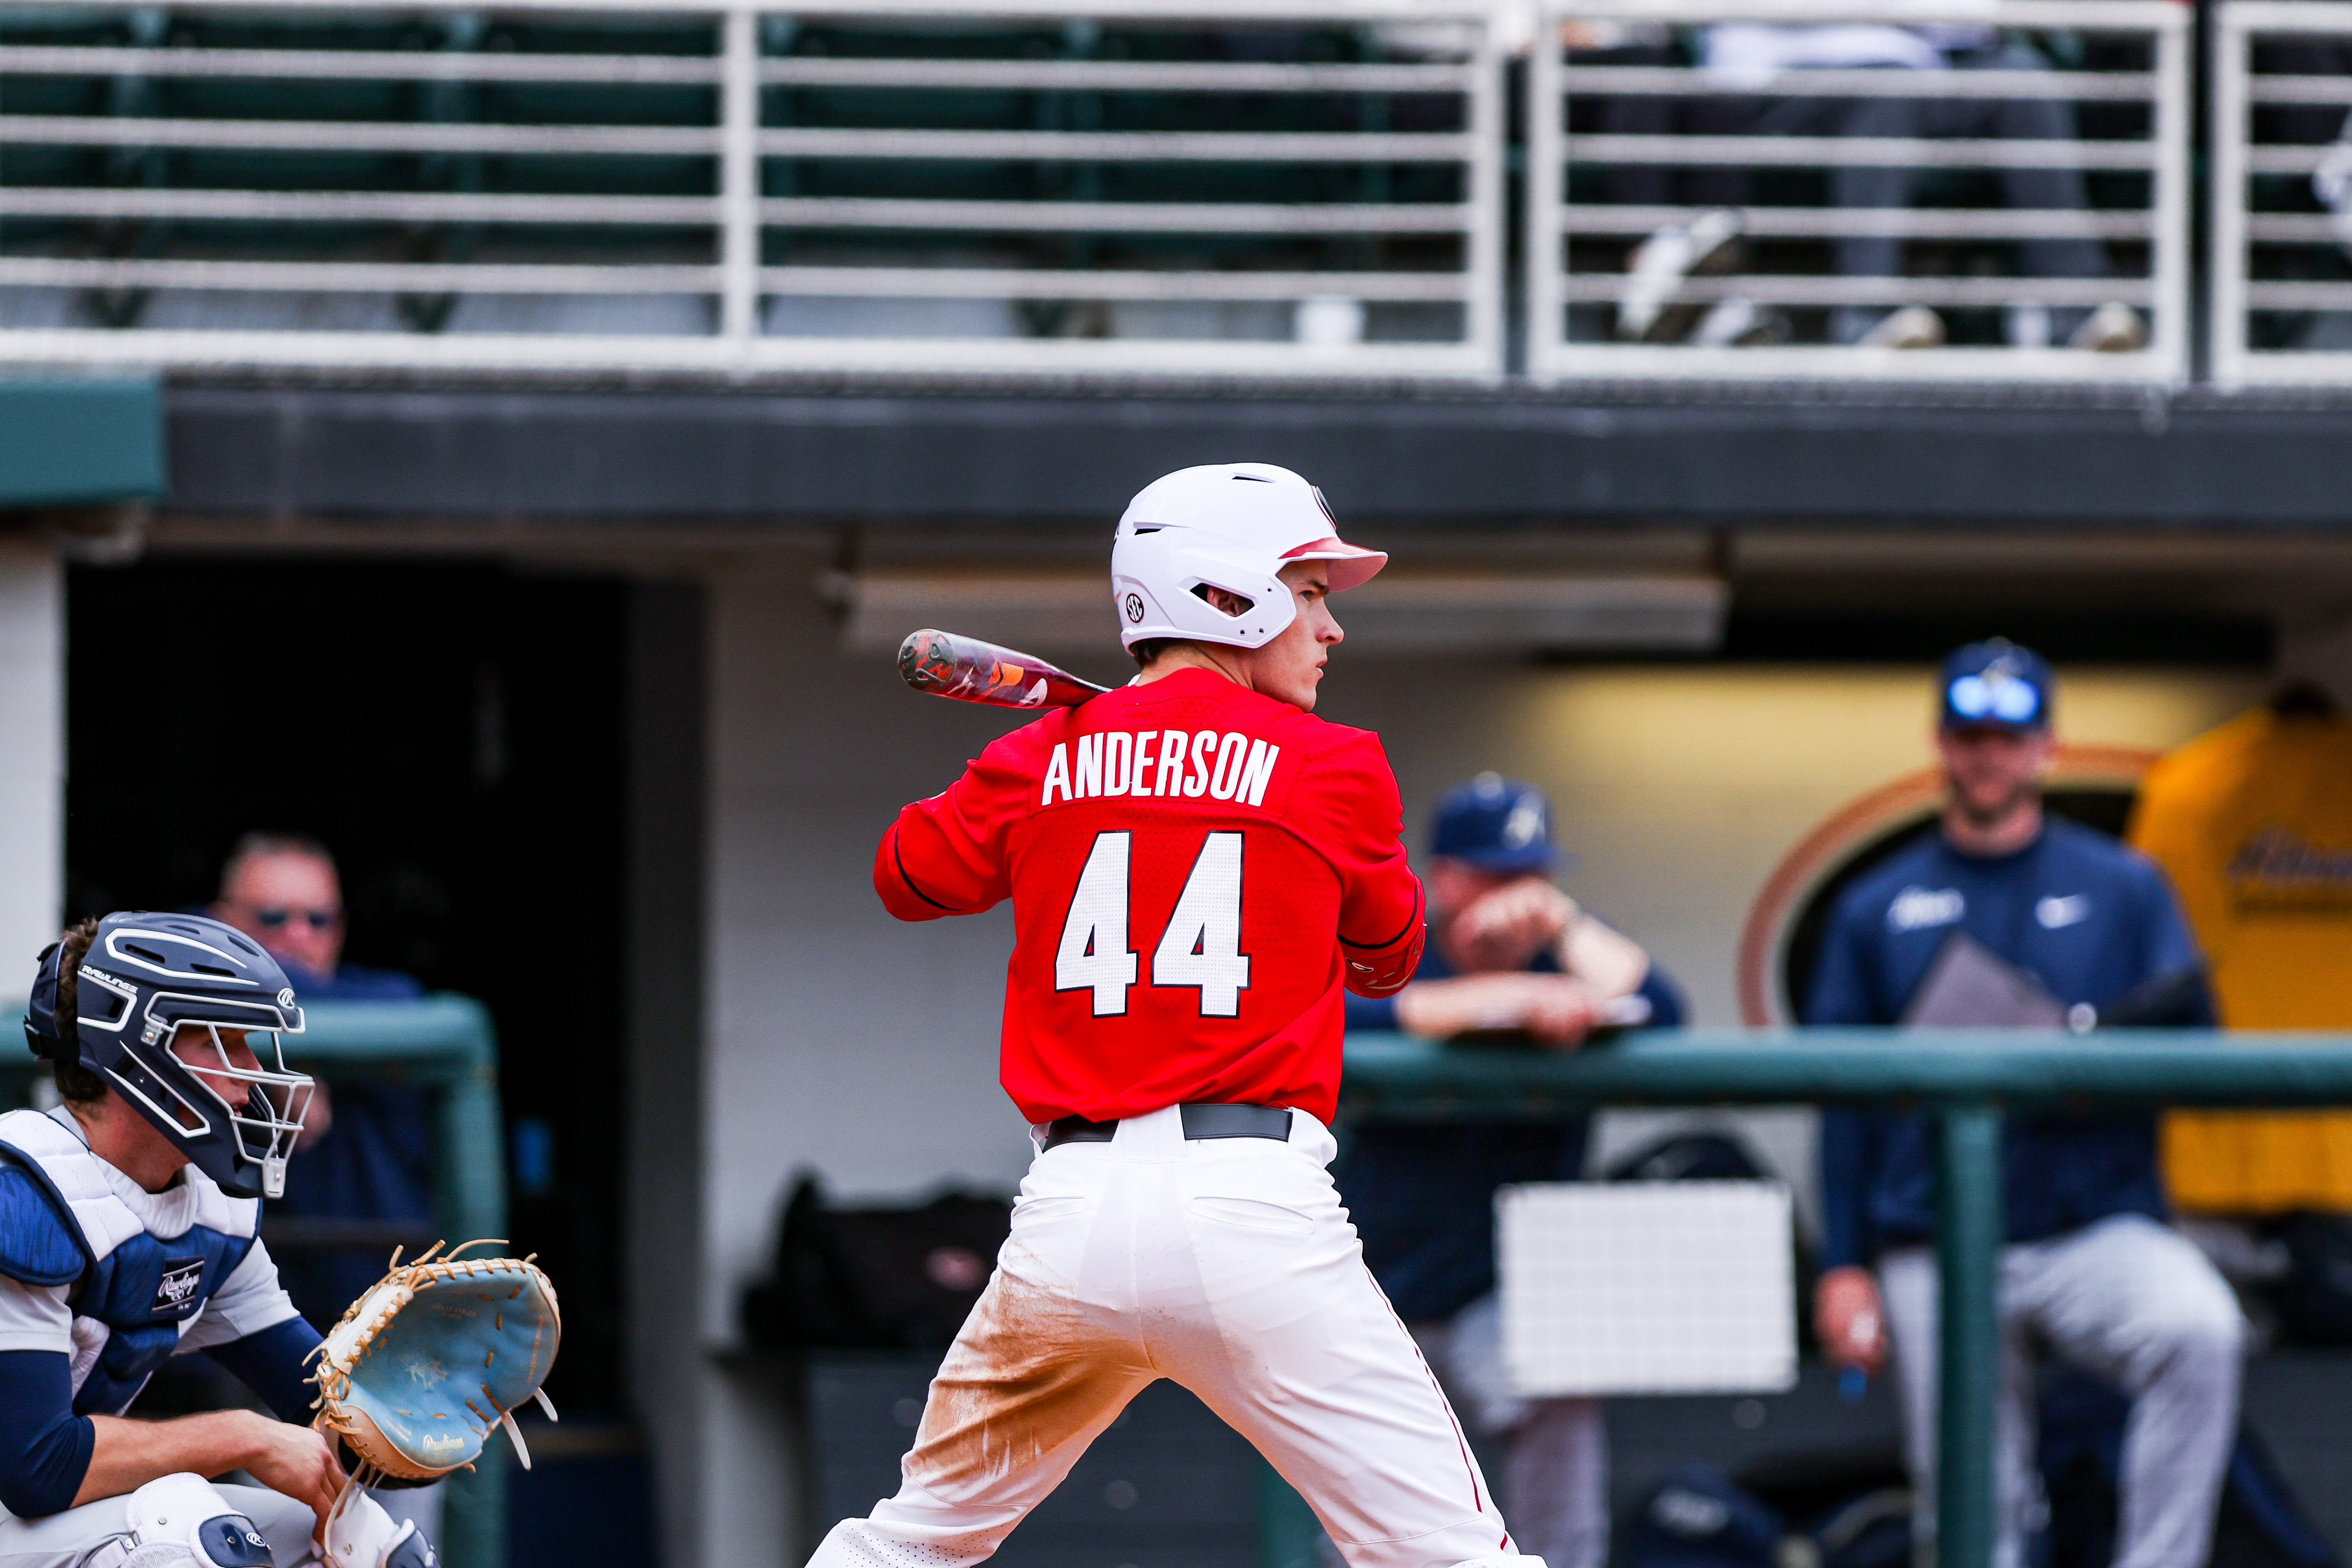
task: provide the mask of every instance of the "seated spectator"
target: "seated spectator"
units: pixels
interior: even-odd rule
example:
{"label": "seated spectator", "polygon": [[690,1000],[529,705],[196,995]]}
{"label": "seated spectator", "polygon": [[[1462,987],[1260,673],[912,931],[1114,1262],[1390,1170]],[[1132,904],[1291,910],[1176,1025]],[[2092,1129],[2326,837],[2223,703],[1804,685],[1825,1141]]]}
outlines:
{"label": "seated spectator", "polygon": [[2312,176],[2313,192],[2330,216],[2330,226],[2340,247],[2352,256],[2352,115],[2348,115]]}
{"label": "seated spectator", "polygon": [[[1510,1393],[1502,1366],[1493,1231],[1494,1193],[1506,1184],[1577,1179],[1583,1166],[1587,1118],[1544,1122],[1373,1124],[1356,1133],[1340,1174],[1368,1265],[1469,1418],[1507,1447],[1502,1489],[1518,1546],[1556,1568],[1602,1568],[1608,1554],[1606,1449],[1599,1401],[1588,1398],[1522,1399]],[[1594,1027],[1643,1012],[1653,1025],[1679,1026],[1684,1011],[1679,990],[1637,945],[1586,913],[1548,879],[1556,864],[1549,802],[1540,789],[1488,773],[1444,795],[1436,811],[1426,877],[1432,935],[1413,981],[1390,1000],[1349,998],[1350,1029],[1402,1031],[1434,1039],[1483,1031],[1519,1031],[1555,1049],[1574,1049]]]}
{"label": "seated spectator", "polygon": [[[1984,26],[1908,26],[1876,24],[1801,26],[1742,22],[1707,27],[1700,51],[1702,68],[1747,106],[1744,126],[1725,123],[1729,102],[1696,107],[1706,121],[1689,130],[1717,134],[1840,136],[1898,139],[2022,139],[2070,142],[2077,135],[2073,106],[2060,99],[1917,96],[1757,99],[1782,72],[1800,69],[2049,70],[2049,63],[2031,44]],[[1671,293],[1681,277],[1719,268],[1738,231],[1712,213],[1700,219],[1720,230],[1699,242],[1700,224],[1654,235],[1632,258],[1619,335],[1660,340],[1659,328],[1691,317],[1664,313],[1649,301]],[[2056,339],[2080,349],[2126,353],[2145,346],[2147,330],[2137,312],[2117,301],[2094,309],[2018,306],[2009,311],[2007,335],[2016,346],[2041,347]],[[1830,334],[1837,342],[1898,347],[1933,347],[1945,342],[1944,321],[1928,307],[1852,304],[1832,311]],[[1840,208],[1897,210],[1909,206],[1925,170],[1905,163],[1839,165],[1829,172],[1832,200]],[[2033,278],[2105,279],[2112,272],[2104,245],[2093,237],[2045,237],[2016,240],[2020,273]],[[1998,171],[2004,202],[2011,208],[2078,213],[2091,205],[2080,168],[2008,167]],[[1843,278],[1903,276],[1903,239],[1893,234],[1851,233],[1832,240],[1835,270]],[[1719,176],[1705,199],[1713,206],[1737,205]]]}
{"label": "seated spectator", "polygon": [[[2167,1224],[2152,1112],[2012,1117],[2002,1145],[2007,1243],[2000,1263],[2002,1355],[1996,1433],[1996,1568],[2021,1568],[2030,1531],[2044,1511],[2032,1457],[2034,1380],[2027,1348],[2035,1342],[2112,1383],[2134,1401],[2123,1440],[2116,1568],[2204,1568],[2235,1428],[2243,1324],[2231,1292],[2200,1251]],[[2040,983],[2056,1005],[2101,1007],[2152,982],[2169,982],[2210,1022],[2199,950],[2162,871],[2138,853],[2092,829],[2044,816],[2038,783],[2052,758],[2052,673],[2037,654],[1999,639],[1956,650],[1940,672],[1938,742],[1948,790],[1938,830],[1862,876],[1839,899],[1803,1014],[1809,1025],[1893,1025],[1904,1020],[1932,966],[1963,934]],[[1891,1326],[1916,1500],[1915,1539],[1931,1548],[1934,1524],[1937,1381],[1935,1149],[1923,1115],[1832,1109],[1822,1114],[1824,1270],[1816,1290],[1816,1323],[1833,1359],[1874,1371],[1884,1362]]]}

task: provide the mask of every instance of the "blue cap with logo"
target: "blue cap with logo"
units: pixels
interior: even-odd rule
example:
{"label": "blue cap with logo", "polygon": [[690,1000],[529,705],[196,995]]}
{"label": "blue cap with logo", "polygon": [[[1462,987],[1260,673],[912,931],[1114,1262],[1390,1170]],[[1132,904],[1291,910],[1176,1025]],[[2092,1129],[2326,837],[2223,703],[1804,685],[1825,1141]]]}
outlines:
{"label": "blue cap with logo", "polygon": [[2047,661],[2032,650],[1999,637],[1965,646],[1946,658],[1938,680],[1940,728],[1952,729],[1990,725],[2020,730],[2038,730],[2049,727],[2054,702],[2054,677]]}
{"label": "blue cap with logo", "polygon": [[1552,844],[1550,806],[1545,793],[1536,785],[1487,772],[1446,793],[1439,801],[1433,819],[1431,855],[1463,861],[1481,870],[1506,874],[1551,869],[1560,858]]}

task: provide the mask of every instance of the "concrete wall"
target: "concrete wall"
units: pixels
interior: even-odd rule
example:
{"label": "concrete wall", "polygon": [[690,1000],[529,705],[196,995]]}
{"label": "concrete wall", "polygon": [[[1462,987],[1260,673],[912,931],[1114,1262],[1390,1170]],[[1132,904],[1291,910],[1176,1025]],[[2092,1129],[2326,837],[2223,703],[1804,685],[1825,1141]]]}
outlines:
{"label": "concrete wall", "polygon": [[908,692],[886,658],[844,657],[835,649],[832,614],[813,591],[819,561],[763,559],[709,579],[706,1056],[698,1327],[703,1346],[719,1354],[701,1419],[699,1555],[670,1562],[750,1568],[796,1562],[812,1522],[796,1518],[785,1393],[767,1368],[723,1353],[738,1341],[735,1313],[742,1286],[766,1266],[781,1197],[794,1171],[815,1170],[836,1198],[909,1195],[950,1180],[1009,1191],[1027,1163],[1026,1127],[995,1084],[995,1033],[1010,929],[1005,914],[909,926],[890,919],[871,892],[867,869],[877,841],[902,803],[942,789],[985,742],[1017,720]]}
{"label": "concrete wall", "polygon": [[[911,1195],[947,1181],[1009,1189],[1029,1152],[1019,1118],[995,1083],[995,1040],[1010,931],[1005,914],[904,926],[886,916],[868,886],[873,847],[899,805],[945,787],[967,758],[1018,718],[907,693],[885,658],[839,653],[832,613],[813,590],[819,560],[754,557],[709,576],[705,1076],[698,1313],[705,1348],[731,1347],[739,1291],[766,1263],[779,1197],[796,1169],[816,1170],[839,1197]],[[1563,836],[1582,858],[1563,879],[1570,890],[1647,942],[1690,989],[1700,1022],[1736,1023],[1731,963],[1742,919],[1766,875],[1798,838],[1840,805],[1928,761],[1927,669],[1562,667],[1386,659],[1343,649],[1327,682],[1326,716],[1381,731],[1403,786],[1412,843],[1439,791],[1488,766],[1538,781],[1555,793]],[[697,1553],[672,1563],[787,1563],[814,1521],[794,1518],[782,1399],[739,1361],[703,1378]],[[2159,672],[2066,671],[2060,721],[2069,740],[2164,748],[2253,700],[2259,683],[2241,678]],[[1811,1121],[1801,1114],[1755,1123],[1777,1164],[1801,1177]]]}
{"label": "concrete wall", "polygon": [[0,734],[8,738],[0,753],[0,952],[30,954],[57,937],[62,902],[64,742],[63,573],[53,550],[33,537],[0,535]]}

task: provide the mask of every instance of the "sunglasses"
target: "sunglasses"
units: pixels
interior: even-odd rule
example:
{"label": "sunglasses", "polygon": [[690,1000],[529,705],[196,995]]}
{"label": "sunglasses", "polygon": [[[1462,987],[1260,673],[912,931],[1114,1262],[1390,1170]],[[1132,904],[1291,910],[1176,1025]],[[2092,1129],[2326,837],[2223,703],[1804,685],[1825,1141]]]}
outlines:
{"label": "sunglasses", "polygon": [[1961,719],[1978,721],[1989,719],[2013,724],[2025,724],[2034,720],[2042,710],[2042,692],[2032,683],[1999,671],[1960,676],[1950,683],[1946,696],[1948,710]]}
{"label": "sunglasses", "polygon": [[342,917],[339,910],[296,910],[281,907],[266,907],[254,910],[257,922],[267,931],[278,931],[294,922],[306,924],[314,931],[324,931],[341,923]]}

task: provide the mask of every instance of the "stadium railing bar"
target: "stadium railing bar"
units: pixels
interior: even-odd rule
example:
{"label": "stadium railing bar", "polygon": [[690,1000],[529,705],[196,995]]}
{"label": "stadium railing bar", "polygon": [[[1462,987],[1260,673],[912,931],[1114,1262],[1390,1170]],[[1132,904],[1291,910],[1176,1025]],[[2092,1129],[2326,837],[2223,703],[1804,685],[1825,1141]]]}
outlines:
{"label": "stadium railing bar", "polygon": [[[437,1119],[436,1219],[441,1236],[452,1243],[506,1236],[507,1194],[495,1029],[487,1010],[471,998],[443,993],[415,1003],[323,1002],[306,1006],[305,1033],[286,1037],[289,1063],[336,1084],[390,1079],[425,1088],[435,1094]],[[445,1480],[443,1540],[435,1542],[448,1568],[497,1568],[506,1561],[508,1446],[494,1440],[474,1470]],[[46,1068],[18,1049],[0,1065],[0,1079],[19,1104]],[[0,1005],[0,1016],[21,1016],[23,1003]],[[265,1213],[264,1241],[272,1240],[276,1229]],[[357,1237],[337,1234],[322,1239],[349,1242]]]}
{"label": "stadium railing bar", "polygon": [[2213,239],[2213,374],[2224,385],[2352,381],[2352,5],[2297,0],[2232,0],[2217,13],[2211,65],[2214,136],[2210,211]]}
{"label": "stadium railing bar", "polygon": [[0,357],[16,361],[603,371],[1161,371],[1277,375],[1492,376],[1502,371],[1502,74],[1483,9],[1440,4],[1121,3],[866,0],[844,14],[526,0],[488,12],[443,0],[400,7],[193,0],[168,8],[16,7],[0,16]]}
{"label": "stadium railing bar", "polygon": [[1994,1547],[1991,1452],[1998,1349],[1996,1292],[2002,1229],[2000,1124],[2005,1110],[2107,1105],[2312,1106],[2352,1104],[2352,1035],[2137,1030],[2088,1037],[2022,1031],[1827,1029],[1785,1032],[1698,1029],[1638,1036],[1569,1055],[1528,1049],[1447,1048],[1393,1036],[1358,1036],[1349,1039],[1341,1125],[1374,1119],[1546,1118],[1612,1105],[1856,1102],[1905,1105],[1929,1113],[1939,1125],[1943,1204],[1938,1221],[1941,1318],[1937,1562],[1945,1568],[1990,1568]]}
{"label": "stadium railing bar", "polygon": [[[393,9],[352,0],[190,0],[158,5],[0,6],[0,364],[626,376],[914,374],[1502,380],[1515,357],[1535,383],[1861,379],[2185,384],[2199,331],[2220,384],[2352,382],[2352,6],[2338,0],[2220,0],[2211,40],[2210,267],[2191,281],[2192,8],[2162,0],[1922,0],[1899,22],[1985,28],[2035,48],[1989,68],[1785,70],[1755,79],[1698,65],[1710,27],[1888,20],[1856,0],[1548,0],[1537,17],[1524,127],[1510,122],[1503,7],[1477,0],[870,0],[834,12],[642,0],[417,0]],[[1668,289],[1678,321],[1734,300],[1783,331],[1624,333],[1629,264],[1647,238],[1722,207],[1736,213],[1740,242]],[[2062,107],[2066,135],[1862,135],[1848,111],[1912,100]],[[2112,301],[2139,313],[2147,342],[2124,353],[2038,346],[2035,328]],[[1909,304],[1937,309],[1952,330],[1944,347],[1864,348],[1835,323]],[[2081,205],[2003,205],[2002,175],[2029,169],[2080,180]],[[2097,246],[2097,268],[2026,268],[2016,247]],[[1908,247],[1900,265],[1839,268],[1838,245],[1873,237]],[[1857,199],[1856,171],[1908,170],[1907,196]],[[1514,280],[1506,233],[1520,218],[1529,240]],[[1506,327],[1507,282],[1525,321]]]}

